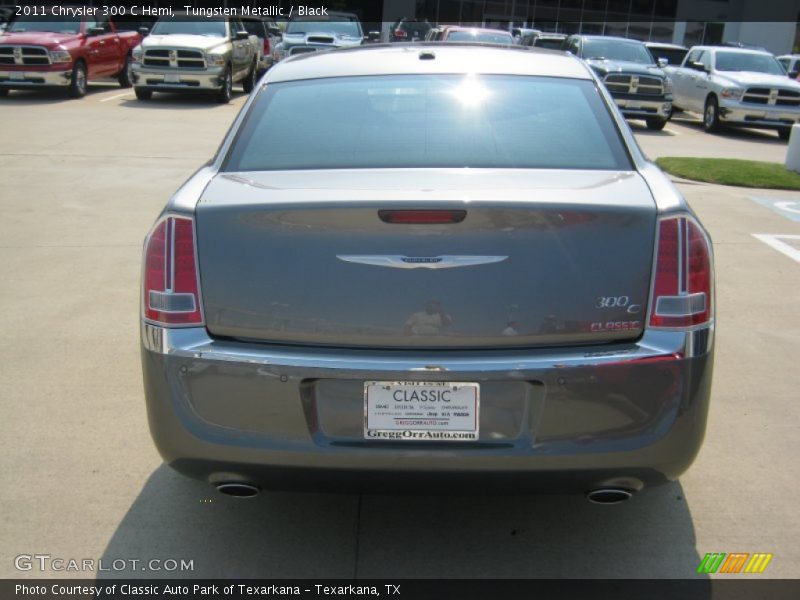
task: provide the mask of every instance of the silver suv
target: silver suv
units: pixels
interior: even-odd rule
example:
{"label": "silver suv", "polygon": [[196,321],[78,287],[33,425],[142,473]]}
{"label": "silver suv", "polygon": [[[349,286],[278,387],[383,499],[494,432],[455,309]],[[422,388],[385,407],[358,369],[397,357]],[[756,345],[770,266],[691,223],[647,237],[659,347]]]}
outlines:
{"label": "silver suv", "polygon": [[680,67],[675,69],[672,74],[674,85],[674,106],[702,114],[704,129],[708,132],[716,131],[722,125],[729,125],[776,130],[782,139],[788,139],[793,124],[800,122],[800,83],[790,80],[781,64],[768,52],[750,49],[704,46],[696,46],[689,51]]}
{"label": "silver suv", "polygon": [[155,24],[152,31],[132,53],[132,65],[135,93],[139,100],[150,100],[154,91],[176,92],[203,91],[213,91],[219,102],[226,103],[230,101],[234,83],[241,83],[245,92],[249,93],[255,85],[259,69],[260,40],[255,36],[249,34],[240,20],[232,17],[216,19],[178,15],[174,18],[163,18]]}

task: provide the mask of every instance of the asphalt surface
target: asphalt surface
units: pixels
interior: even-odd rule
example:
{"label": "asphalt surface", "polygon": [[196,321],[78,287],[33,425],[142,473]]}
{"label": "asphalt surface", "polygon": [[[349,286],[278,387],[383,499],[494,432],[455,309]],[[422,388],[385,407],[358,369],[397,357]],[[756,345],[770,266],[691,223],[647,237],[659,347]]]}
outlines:
{"label": "asphalt surface", "polygon": [[[144,407],[138,349],[138,289],[142,239],[170,194],[213,153],[245,98],[240,93],[225,107],[200,99],[160,96],[150,103],[137,102],[130,91],[96,85],[84,100],[66,100],[59,94],[16,93],[0,100],[3,127],[0,131],[0,379],[3,383],[0,421],[0,577],[78,577],[99,573],[15,568],[15,556],[37,554],[66,559],[122,560],[193,560],[192,572],[143,571],[141,563],[98,575],[225,577],[691,577],[706,552],[767,552],[775,554],[763,577],[800,577],[800,518],[796,509],[800,476],[800,368],[800,262],[779,248],[800,250],[800,194],[680,183],[680,187],[712,234],[716,256],[718,329],[713,397],[706,441],[698,460],[679,482],[645,491],[623,506],[595,506],[576,496],[375,496],[266,493],[253,500],[229,499],[164,467],[149,437]],[[658,134],[632,124],[648,156],[673,155],[740,157],[783,162],[786,146],[772,131],[705,135],[697,123],[676,119]],[[777,236],[771,246],[752,234]]]}

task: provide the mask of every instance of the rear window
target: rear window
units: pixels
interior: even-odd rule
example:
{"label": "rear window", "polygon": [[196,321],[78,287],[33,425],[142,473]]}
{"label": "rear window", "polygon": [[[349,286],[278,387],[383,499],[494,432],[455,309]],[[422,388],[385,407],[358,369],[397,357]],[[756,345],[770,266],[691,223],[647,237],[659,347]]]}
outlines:
{"label": "rear window", "polygon": [[544,168],[628,170],[631,166],[615,124],[592,81],[560,78],[497,75],[393,75],[309,80],[268,85],[255,101],[229,153],[225,166],[226,171],[375,168]]}
{"label": "rear window", "polygon": [[534,40],[533,45],[540,48],[558,50],[562,49],[564,41],[563,39],[551,38],[539,38]]}
{"label": "rear window", "polygon": [[481,31],[472,31],[456,30],[448,33],[445,41],[454,42],[472,42],[489,43],[509,45],[513,44],[513,39],[510,34],[504,33],[497,33]]}

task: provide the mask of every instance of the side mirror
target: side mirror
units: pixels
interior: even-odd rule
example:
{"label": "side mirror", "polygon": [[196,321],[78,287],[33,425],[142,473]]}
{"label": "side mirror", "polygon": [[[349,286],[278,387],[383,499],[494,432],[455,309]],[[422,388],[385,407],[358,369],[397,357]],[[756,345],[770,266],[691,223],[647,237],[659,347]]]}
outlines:
{"label": "side mirror", "polygon": [[149,28],[147,27],[141,27],[138,29],[138,33],[143,36],[143,37],[148,35],[149,33]]}
{"label": "side mirror", "polygon": [[788,77],[792,79],[796,79],[800,73],[800,71],[795,70],[788,73]]}
{"label": "side mirror", "polygon": [[667,58],[662,57],[657,59],[657,63],[659,67],[663,68],[667,66],[668,66],[669,62]]}
{"label": "side mirror", "polygon": [[234,37],[235,40],[248,40],[249,36],[248,32],[244,30],[240,30],[235,32]]}
{"label": "side mirror", "polygon": [[688,64],[689,68],[696,70],[700,72],[707,72],[707,68],[706,67],[703,63],[699,62],[691,62]]}
{"label": "side mirror", "polygon": [[87,29],[86,35],[89,36],[94,36],[101,35],[105,33],[105,29],[102,27],[91,27]]}
{"label": "side mirror", "polygon": [[282,31],[277,27],[269,27],[268,30],[269,34],[275,36],[280,36],[282,35]]}

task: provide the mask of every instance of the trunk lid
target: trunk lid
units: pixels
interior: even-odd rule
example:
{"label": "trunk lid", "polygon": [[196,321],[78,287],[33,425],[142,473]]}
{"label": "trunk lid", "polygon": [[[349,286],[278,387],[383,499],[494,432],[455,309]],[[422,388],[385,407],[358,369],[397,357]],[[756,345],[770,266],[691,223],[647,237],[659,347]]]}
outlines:
{"label": "trunk lid", "polygon": [[[390,170],[223,173],[213,178],[197,205],[196,214],[201,285],[207,328],[212,335],[275,343],[386,348],[482,348],[594,343],[636,338],[642,333],[653,258],[656,208],[646,183],[635,172],[475,169],[394,169]],[[389,224],[377,215],[380,209],[458,209],[468,213],[462,222],[445,224]]]}

